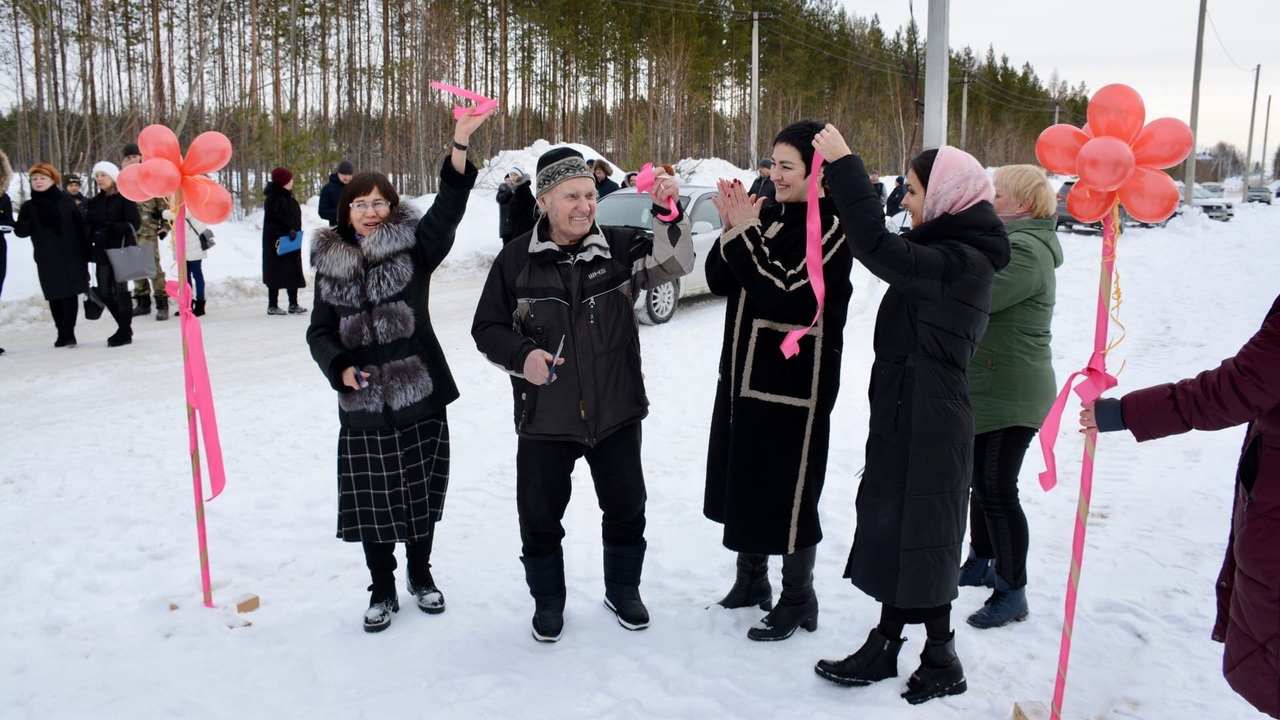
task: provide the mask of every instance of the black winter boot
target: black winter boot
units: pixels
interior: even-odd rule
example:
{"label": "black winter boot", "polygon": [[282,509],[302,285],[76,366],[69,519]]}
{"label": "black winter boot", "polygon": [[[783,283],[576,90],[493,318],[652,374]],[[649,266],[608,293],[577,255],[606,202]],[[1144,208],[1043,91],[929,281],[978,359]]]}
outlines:
{"label": "black winter boot", "polygon": [[535,613],[532,620],[532,636],[539,642],[553,643],[559,640],[563,629],[563,614],[566,597],[564,575],[563,552],[558,548],[555,554],[542,557],[521,557],[525,570],[526,580],[535,603]]}
{"label": "black winter boot", "polygon": [[788,639],[799,626],[810,632],[817,631],[818,603],[812,586],[813,570],[816,559],[816,545],[783,556],[782,577],[783,588],[777,605],[773,610],[748,630],[747,638],[758,641],[778,641]]}
{"label": "black winter boot", "polygon": [[151,313],[151,299],[147,296],[138,296],[134,298],[135,303],[132,312],[132,316],[143,316]]}
{"label": "black winter boot", "polygon": [[205,300],[195,300],[193,303],[193,307],[192,312],[193,316],[200,317],[205,315]]}
{"label": "black winter boot", "polygon": [[380,632],[390,625],[393,614],[399,611],[398,597],[395,588],[394,573],[396,562],[394,551],[395,543],[366,542],[362,543],[365,555],[366,565],[370,572],[372,583],[368,588],[371,592],[369,607],[364,615],[363,622],[364,630],[371,633]]}
{"label": "black winter boot", "polygon": [[156,309],[156,320],[159,321],[167,320],[170,315],[168,299],[167,297],[158,297],[155,299]]}
{"label": "black winter boot", "polygon": [[820,660],[815,666],[816,674],[839,685],[850,686],[864,686],[880,680],[897,677],[897,659],[905,638],[888,638],[876,627],[871,630],[863,646],[851,655],[842,660]]}
{"label": "black winter boot", "polygon": [[445,611],[445,600],[441,591],[437,588],[430,571],[430,557],[433,532],[428,538],[407,543],[406,548],[408,571],[408,591],[415,597],[418,608],[428,614],[439,614]]}
{"label": "black winter boot", "polygon": [[927,639],[921,658],[921,664],[908,680],[907,689],[901,696],[912,704],[919,704],[934,698],[965,693],[967,685],[962,666],[955,650],[955,637],[953,631],[946,641]]}
{"label": "black winter boot", "polygon": [[772,591],[768,576],[768,556],[763,554],[745,553],[739,552],[737,556],[736,566],[737,570],[735,583],[726,596],[716,604],[729,609],[757,606],[762,610],[771,610],[773,606],[772,599]]}
{"label": "black winter boot", "polygon": [[603,557],[605,585],[606,589],[604,605],[615,614],[620,625],[631,631],[646,629],[649,624],[649,615],[638,591],[640,582],[645,552],[647,545],[643,541],[635,545],[622,546],[605,543]]}

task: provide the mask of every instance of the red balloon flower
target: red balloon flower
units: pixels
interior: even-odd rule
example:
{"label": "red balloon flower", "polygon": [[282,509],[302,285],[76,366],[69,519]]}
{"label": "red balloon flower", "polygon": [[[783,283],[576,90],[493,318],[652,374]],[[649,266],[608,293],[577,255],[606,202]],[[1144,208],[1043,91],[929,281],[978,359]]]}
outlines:
{"label": "red balloon flower", "polygon": [[154,124],[142,129],[138,142],[144,162],[121,169],[116,185],[123,196],[136,202],[167,196],[181,189],[184,202],[192,215],[206,224],[220,223],[230,217],[233,206],[230,193],[205,175],[223,168],[231,157],[232,149],[229,139],[220,132],[213,131],[202,133],[193,140],[184,159],[176,135],[166,126]]}
{"label": "red balloon flower", "polygon": [[1045,169],[1058,174],[1076,175],[1080,178],[1068,195],[1067,204],[1072,216],[1083,222],[1097,222],[1107,215],[1118,200],[1131,217],[1145,223],[1159,223],[1168,218],[1177,207],[1179,194],[1172,178],[1161,170],[1181,163],[1193,149],[1194,137],[1186,123],[1174,118],[1159,118],[1145,125],[1145,106],[1137,92],[1124,84],[1112,84],[1099,89],[1090,100],[1085,128],[1064,124],[1053,125],[1041,133],[1036,144],[1036,156]]}

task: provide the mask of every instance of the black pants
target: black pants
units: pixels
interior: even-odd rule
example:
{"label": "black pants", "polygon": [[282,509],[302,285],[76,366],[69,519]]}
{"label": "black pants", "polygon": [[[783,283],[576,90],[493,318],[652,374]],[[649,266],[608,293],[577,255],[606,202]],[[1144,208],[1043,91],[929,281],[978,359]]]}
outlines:
{"label": "black pants", "polygon": [[900,637],[905,625],[920,624],[925,626],[928,637],[940,640],[948,639],[950,635],[950,618],[951,604],[930,608],[902,608],[885,604],[881,604],[881,618],[878,626],[883,634],[890,639]]}
{"label": "black pants", "polygon": [[641,424],[637,422],[616,431],[592,448],[578,442],[519,439],[517,454],[517,502],[524,557],[542,557],[554,554],[560,548],[565,532],[561,522],[571,495],[571,473],[577,459],[585,457],[590,468],[599,506],[603,513],[602,538],[605,543],[615,545],[634,545],[644,542],[646,492],[641,465]]}
{"label": "black pants", "polygon": [[[273,287],[269,287],[269,307],[278,307],[278,300],[280,288]],[[285,288],[290,305],[298,305],[298,288]]]}
{"label": "black pants", "polygon": [[[396,543],[364,541],[362,544],[367,567],[370,571],[372,584],[390,592],[394,587],[394,574],[397,564],[394,554]],[[426,536],[406,543],[406,561],[410,581],[418,580],[423,570],[429,569],[431,554],[435,535],[433,522],[432,528]]]}
{"label": "black pants", "polygon": [[1019,501],[1018,478],[1023,459],[1036,430],[1028,427],[1009,427],[975,436],[974,445],[974,465],[970,514],[971,543],[976,556],[995,559],[996,574],[1010,585],[1011,590],[1027,585],[1026,563],[1029,541],[1028,523]]}
{"label": "black pants", "polygon": [[78,316],[79,304],[78,296],[72,296],[68,298],[62,298],[48,301],[51,313],[59,336],[74,330]]}
{"label": "black pants", "polygon": [[127,283],[122,282],[116,283],[111,264],[104,259],[96,264],[96,274],[98,291],[108,311],[116,322],[118,327],[123,330],[131,330],[133,300],[128,290]]}

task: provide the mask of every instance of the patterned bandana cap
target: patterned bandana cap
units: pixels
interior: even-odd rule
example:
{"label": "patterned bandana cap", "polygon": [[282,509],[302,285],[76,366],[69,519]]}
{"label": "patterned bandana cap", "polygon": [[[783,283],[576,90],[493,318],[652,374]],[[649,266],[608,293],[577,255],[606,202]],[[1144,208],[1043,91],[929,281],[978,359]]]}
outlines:
{"label": "patterned bandana cap", "polygon": [[984,168],[972,155],[951,146],[942,146],[939,150],[932,168],[925,195],[924,223],[943,214],[956,214],[984,200],[990,202],[994,201],[994,188]]}
{"label": "patterned bandana cap", "polygon": [[536,196],[540,197],[554,186],[566,180],[580,177],[594,180],[594,176],[581,155],[570,148],[556,148],[546,153],[539,159],[538,166],[536,188]]}

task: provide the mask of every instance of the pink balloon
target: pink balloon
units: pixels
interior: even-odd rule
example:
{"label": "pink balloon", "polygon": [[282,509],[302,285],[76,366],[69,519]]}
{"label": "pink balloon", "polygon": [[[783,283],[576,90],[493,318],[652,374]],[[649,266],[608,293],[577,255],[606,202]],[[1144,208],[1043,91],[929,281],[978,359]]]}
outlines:
{"label": "pink balloon", "polygon": [[1039,135],[1035,146],[1036,156],[1042,166],[1051,172],[1066,175],[1075,174],[1077,156],[1083,146],[1089,141],[1089,137],[1080,129],[1068,124],[1058,124],[1048,127]]}
{"label": "pink balloon", "polygon": [[1098,222],[1109,213],[1115,201],[1117,195],[1114,191],[1106,192],[1091,188],[1082,181],[1074,184],[1067,196],[1067,209],[1075,219],[1083,223],[1091,223]]}
{"label": "pink balloon", "polygon": [[1178,119],[1166,117],[1154,120],[1147,124],[1132,145],[1137,165],[1161,169],[1172,167],[1182,162],[1192,151],[1194,144],[1194,135],[1187,124]]}
{"label": "pink balloon", "polygon": [[1135,166],[1134,153],[1127,143],[1115,137],[1105,136],[1091,139],[1082,147],[1077,157],[1076,168],[1081,182],[1097,190],[1108,192],[1116,190],[1126,183],[1133,174]]}
{"label": "pink balloon", "polygon": [[179,166],[182,161],[180,147],[177,136],[168,127],[158,124],[152,124],[143,129],[139,136],[138,145],[144,160],[159,159],[167,160],[175,166]]}
{"label": "pink balloon", "polygon": [[178,189],[182,178],[179,168],[172,162],[163,158],[152,158],[141,163],[138,175],[138,184],[143,191],[153,197],[162,197],[170,195]]}
{"label": "pink balloon", "polygon": [[1082,132],[1084,132],[1087,136],[1091,138],[1095,137],[1092,128],[1087,121],[1081,128]]}
{"label": "pink balloon", "polygon": [[1140,165],[1135,171],[1132,178],[1119,190],[1118,195],[1128,214],[1141,222],[1153,224],[1162,222],[1172,215],[1178,205],[1180,196],[1175,181],[1163,171]]}
{"label": "pink balloon", "polygon": [[184,176],[191,176],[202,175],[216,171],[225,166],[232,156],[232,147],[228,138],[220,132],[210,131],[201,134],[194,139],[188,149],[187,154],[181,165],[181,171]]}
{"label": "pink balloon", "polygon": [[141,164],[135,164],[126,167],[121,170],[116,180],[116,186],[121,195],[134,202],[142,202],[155,197],[144,190],[140,185]]}
{"label": "pink balloon", "polygon": [[1142,129],[1145,121],[1145,106],[1139,94],[1131,87],[1121,84],[1112,84],[1099,89],[1090,100],[1087,110],[1088,123],[1095,137],[1110,136],[1118,138],[1127,144],[1133,142]]}
{"label": "pink balloon", "polygon": [[182,177],[181,186],[188,211],[199,220],[207,224],[215,224],[223,222],[230,217],[233,207],[230,193],[208,177]]}

